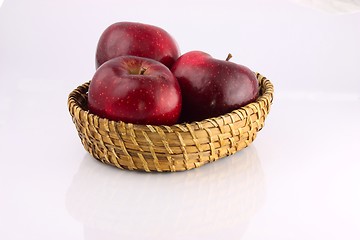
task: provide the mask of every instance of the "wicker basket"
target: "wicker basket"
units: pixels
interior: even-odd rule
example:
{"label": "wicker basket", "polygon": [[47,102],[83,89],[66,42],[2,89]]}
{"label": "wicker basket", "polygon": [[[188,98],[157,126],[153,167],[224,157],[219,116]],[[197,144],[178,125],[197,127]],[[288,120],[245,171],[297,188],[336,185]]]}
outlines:
{"label": "wicker basket", "polygon": [[256,75],[260,86],[260,96],[256,101],[230,113],[217,117],[204,120],[200,122],[184,123],[168,126],[139,125],[118,121],[112,121],[97,116],[88,112],[87,105],[87,95],[89,83],[85,83],[69,94],[68,103],[69,110],[76,127],[84,148],[94,157],[104,163],[112,165],[122,169],[165,172],[189,170],[232,154],[248,146],[255,138],[258,131],[262,129],[266,117],[269,112],[273,97],[273,86],[269,80],[257,73]]}

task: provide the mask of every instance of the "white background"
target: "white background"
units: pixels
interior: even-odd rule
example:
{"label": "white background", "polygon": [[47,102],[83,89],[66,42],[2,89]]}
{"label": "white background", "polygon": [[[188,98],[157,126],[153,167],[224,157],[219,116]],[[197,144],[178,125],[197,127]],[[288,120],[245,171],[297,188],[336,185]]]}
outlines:
{"label": "white background", "polygon": [[[120,0],[85,1],[5,0],[0,9],[0,239],[244,239],[360,239],[360,139],[360,1],[356,0],[243,0],[128,1]],[[100,35],[107,26],[118,21],[134,21],[157,25],[167,30],[176,39],[183,53],[192,50],[202,50],[223,60],[230,51],[234,57],[232,61],[245,65],[269,78],[275,84],[275,97],[273,106],[264,128],[251,146],[232,156],[192,171],[170,174],[147,174],[120,170],[97,162],[83,149],[67,109],[67,97],[71,90],[91,78],[95,70],[95,48]]]}

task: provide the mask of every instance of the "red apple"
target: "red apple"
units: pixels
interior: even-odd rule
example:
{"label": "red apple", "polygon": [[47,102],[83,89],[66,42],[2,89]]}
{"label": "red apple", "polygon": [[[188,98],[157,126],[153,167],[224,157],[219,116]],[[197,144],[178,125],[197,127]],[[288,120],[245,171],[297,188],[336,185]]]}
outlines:
{"label": "red apple", "polygon": [[119,22],[113,24],[106,29],[101,36],[98,43],[96,55],[96,66],[97,68],[102,64],[108,60],[119,56],[128,55],[150,58],[158,61],[170,68],[179,56],[179,50],[176,42],[166,31],[158,27],[141,23],[125,22]]}
{"label": "red apple", "polygon": [[230,112],[256,100],[259,90],[257,78],[251,70],[244,66],[232,62],[219,60],[212,58],[209,54],[199,51],[192,51],[183,55],[176,61],[171,70],[179,82],[181,88],[183,100],[182,118],[186,121],[197,121],[212,117],[215,117]]}
{"label": "red apple", "polygon": [[161,63],[151,59],[132,56],[121,56],[108,61],[98,68],[89,86],[88,99],[88,103],[89,111],[97,115],[112,120],[138,124],[167,125],[172,125],[176,123],[179,117],[181,109],[181,91],[177,80],[166,66]]}

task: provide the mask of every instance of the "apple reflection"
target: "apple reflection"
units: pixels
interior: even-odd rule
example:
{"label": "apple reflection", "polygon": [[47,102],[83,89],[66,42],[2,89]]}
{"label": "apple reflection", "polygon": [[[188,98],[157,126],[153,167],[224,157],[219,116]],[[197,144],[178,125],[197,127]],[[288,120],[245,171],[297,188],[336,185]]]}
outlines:
{"label": "apple reflection", "polygon": [[313,8],[316,8],[327,12],[340,14],[349,13],[355,13],[360,11],[360,0],[291,0],[294,2],[298,3],[302,5],[309,6]]}
{"label": "apple reflection", "polygon": [[173,239],[195,238],[218,239],[229,234],[239,239],[245,231],[250,220],[257,210],[263,203],[265,191],[263,171],[254,147],[250,146],[232,156],[190,171],[174,173],[146,173],[121,170],[101,164],[86,155],[67,192],[66,205],[69,212],[73,217],[84,224],[84,236],[86,240],[97,239],[117,239],[122,236],[128,239],[156,239],[169,236]]}

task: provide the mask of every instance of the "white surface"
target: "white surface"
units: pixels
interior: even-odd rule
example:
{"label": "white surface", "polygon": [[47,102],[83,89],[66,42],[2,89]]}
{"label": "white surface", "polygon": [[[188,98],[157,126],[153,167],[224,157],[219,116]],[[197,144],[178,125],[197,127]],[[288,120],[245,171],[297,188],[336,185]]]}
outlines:
{"label": "white surface", "polygon": [[[262,239],[360,239],[360,163],[359,159],[360,111],[360,18],[358,1],[294,1],[278,0],[230,1],[194,1],[186,0],[175,3],[168,1],[33,1],[5,0],[0,10],[0,239],[241,239],[245,240]],[[225,58],[229,51],[234,55],[233,61],[246,65],[270,78],[275,86],[275,98],[273,107],[264,128],[250,147],[232,156],[192,171],[172,174],[146,174],[119,170],[99,163],[90,157],[83,149],[67,109],[67,95],[72,89],[91,78],[94,72],[94,52],[99,35],[111,23],[124,20],[145,22],[163,27],[177,39],[183,53],[195,49],[203,50],[218,58]]]}

